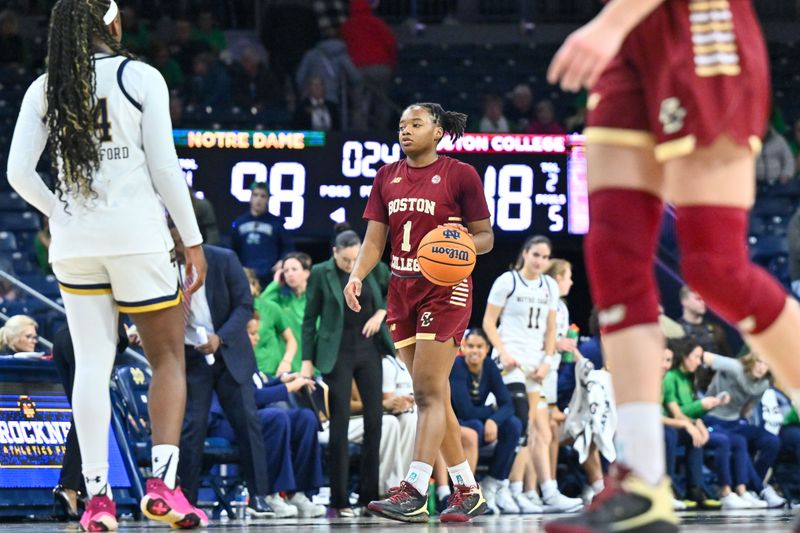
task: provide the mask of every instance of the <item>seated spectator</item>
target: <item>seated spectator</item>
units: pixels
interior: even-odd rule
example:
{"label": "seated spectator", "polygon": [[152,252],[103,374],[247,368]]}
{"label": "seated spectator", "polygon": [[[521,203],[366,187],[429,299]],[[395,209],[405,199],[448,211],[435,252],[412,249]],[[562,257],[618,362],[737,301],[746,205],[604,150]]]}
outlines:
{"label": "seated spectator", "polygon": [[[686,335],[706,351],[726,356],[733,356],[725,331],[721,325],[708,317],[706,304],[702,297],[685,284],[680,290],[679,297],[682,308],[682,315],[678,321],[683,328]],[[713,376],[713,371],[702,366],[695,373],[695,387],[701,394],[705,392]]]}
{"label": "seated spectator", "polygon": [[149,48],[149,54],[151,65],[157,69],[161,74],[170,90],[180,89],[185,85],[184,74],[177,60],[170,55],[169,49],[165,44],[160,41],[153,41]]}
{"label": "seated spectator", "polygon": [[259,322],[258,318],[251,318],[247,323],[246,329],[251,343],[251,346],[255,349],[259,339],[259,335],[258,331],[259,327]]}
{"label": "seated spectator", "polygon": [[357,99],[354,111],[353,129],[364,130],[373,125],[382,130],[389,126],[388,122],[392,109],[387,103],[389,89],[397,62],[397,45],[395,36],[389,26],[381,19],[373,14],[371,5],[367,0],[350,0],[350,15],[340,29],[341,37],[347,45],[349,55],[363,77],[363,92]]}
{"label": "seated spectator", "polygon": [[211,52],[211,47],[204,42],[194,40],[192,34],[192,24],[187,20],[183,19],[175,20],[174,30],[173,34],[174,38],[169,45],[170,56],[174,58],[180,66],[181,70],[184,75],[193,72],[193,60],[195,56],[203,52]]}
{"label": "seated spectator", "polygon": [[292,365],[298,348],[297,341],[289,325],[285,312],[275,301],[264,299],[255,301],[255,310],[259,317],[258,326],[258,335],[259,339],[255,347],[256,360],[259,371],[269,376],[279,376],[292,371]]}
{"label": "seated spectator", "polygon": [[267,64],[263,62],[256,48],[250,46],[243,50],[233,70],[233,97],[236,104],[244,108],[255,108],[260,112],[266,108],[275,107],[285,104],[284,91],[278,78],[269,69]]}
{"label": "seated spectator", "polygon": [[394,458],[395,464],[390,473],[385,477],[379,475],[379,488],[380,494],[387,494],[390,487],[399,486],[407,469],[413,458],[417,419],[417,413],[415,407],[411,375],[405,365],[395,355],[387,354],[382,360],[383,374],[383,426],[386,426],[386,415],[393,415],[399,426],[399,439],[389,443],[390,447],[386,452],[389,459]]}
{"label": "seated spectator", "polygon": [[[715,472],[723,509],[728,510],[753,508],[753,504],[745,498],[750,459],[747,453],[747,443],[741,435],[720,431],[709,432],[701,419],[712,409],[727,402],[730,398],[709,396],[697,400],[692,375],[701,364],[703,348],[690,338],[670,340],[669,346],[674,355],[673,368],[665,374],[662,390],[663,404],[668,414],[673,418],[689,422],[699,428],[704,435],[708,435],[706,446],[714,450],[715,464]],[[730,471],[733,463],[733,473]]]}
{"label": "seated spectator", "polygon": [[197,26],[193,29],[192,36],[193,40],[204,43],[210,48],[213,53],[218,54],[227,48],[227,43],[225,33],[217,27],[216,19],[211,11],[207,10],[203,10],[199,12],[197,19]]}
{"label": "seated spectator", "polygon": [[764,483],[768,470],[772,468],[777,458],[780,446],[779,438],[761,427],[750,424],[747,419],[747,410],[753,405],[759,402],[765,391],[772,386],[768,364],[753,351],[748,351],[742,358],[735,359],[704,352],[702,362],[717,372],[708,389],[708,396],[729,395],[730,401],[711,410],[704,418],[705,425],[714,431],[723,431],[740,435],[747,441],[751,456],[755,458],[753,465],[755,469],[751,476],[748,484],[770,508],[783,507],[787,501],[780,497],[771,486]]}
{"label": "seated spectator", "polygon": [[556,119],[555,107],[551,101],[547,100],[541,100],[535,107],[535,119],[531,122],[526,131],[529,133],[558,135],[567,133],[565,129]]}
{"label": "seated spectator", "polygon": [[[290,396],[309,384],[298,373],[284,375],[279,379],[271,380],[263,374],[253,375],[256,381],[255,396],[258,417],[261,423],[261,431],[268,468],[268,495],[265,500],[274,511],[277,518],[301,517],[308,518],[319,517],[325,515],[325,507],[312,503],[306,494],[317,491],[323,485],[321,451],[317,433],[318,423],[315,413],[309,409],[284,407]],[[222,437],[235,443],[235,433],[217,401],[212,404],[209,428],[209,436]],[[283,499],[279,493],[287,493],[287,500]]]}
{"label": "seated spectator", "polygon": [[496,95],[487,95],[484,100],[483,110],[483,114],[479,124],[479,131],[482,133],[506,133],[510,131],[510,127],[507,119],[503,114],[503,102],[502,98]]}
{"label": "seated spectator", "polygon": [[295,75],[296,84],[298,88],[308,87],[310,78],[318,77],[323,80],[324,91],[324,99],[340,105],[342,90],[346,90],[348,95],[353,93],[354,89],[362,82],[361,74],[352,62],[348,54],[346,44],[339,37],[335,30],[327,33],[312,49],[305,53]]}
{"label": "seated spectator", "polygon": [[[456,358],[450,375],[451,399],[455,413],[461,425],[474,429],[478,433],[480,447],[496,442],[488,475],[480,482],[488,506],[495,512],[519,513],[519,509],[510,492],[508,479],[522,431],[522,423],[515,415],[511,396],[494,361],[488,358],[489,341],[482,329],[474,328],[465,335],[462,350],[465,356]],[[495,396],[497,409],[485,404],[490,393]]]}
{"label": "seated spectator", "polygon": [[138,19],[138,15],[135,9],[129,6],[119,8],[122,25],[122,38],[121,43],[124,48],[135,54],[142,54],[149,49],[151,36],[144,23]]}
{"label": "seated spectator", "polygon": [[530,86],[526,84],[519,84],[512,89],[510,102],[511,106],[507,109],[505,114],[510,126],[512,132],[526,132],[533,119],[533,95]]}
{"label": "seated spectator", "polygon": [[18,16],[12,11],[7,9],[0,12],[0,76],[2,76],[2,70],[7,68],[11,70],[20,68],[25,64],[26,52],[24,41],[18,30]]}
{"label": "seated spectator", "polygon": [[30,317],[26,315],[16,315],[9,318],[3,327],[0,327],[0,354],[11,354],[35,351],[38,338],[37,331],[37,323]]}
{"label": "seated spectator", "polygon": [[42,217],[43,222],[42,227],[37,233],[34,240],[34,249],[38,266],[41,272],[47,275],[53,274],[53,272],[49,260],[49,249],[51,238],[49,226],[49,218],[45,216]]}
{"label": "seated spectator", "polygon": [[757,181],[772,184],[779,182],[786,183],[795,176],[796,168],[795,158],[787,141],[774,127],[770,127],[762,141],[762,149],[756,160],[756,177]]}
{"label": "seated spectator", "polygon": [[339,110],[336,103],[326,98],[325,82],[319,77],[311,77],[308,81],[305,90],[304,97],[299,103],[296,109],[294,119],[294,128],[301,130],[334,131],[339,130]]}
{"label": "seated spectator", "polygon": [[217,58],[210,53],[204,52],[195,56],[192,61],[192,75],[189,79],[186,90],[189,99],[189,103],[203,107],[222,108],[229,106],[231,102],[231,84],[229,76]]}
{"label": "seated spectator", "polygon": [[[666,465],[666,473],[672,481],[676,479],[678,460],[678,448],[683,447],[685,451],[683,457],[686,492],[681,495],[685,497],[683,502],[677,500],[673,501],[674,510],[681,510],[690,506],[705,509],[713,509],[721,507],[719,501],[707,499],[702,487],[703,447],[708,441],[709,436],[707,430],[700,419],[694,420],[673,418],[662,405],[663,412],[662,419],[664,426]],[[674,356],[670,348],[665,348],[664,353],[662,371],[662,377],[672,369]],[[676,491],[674,484],[672,491]]]}

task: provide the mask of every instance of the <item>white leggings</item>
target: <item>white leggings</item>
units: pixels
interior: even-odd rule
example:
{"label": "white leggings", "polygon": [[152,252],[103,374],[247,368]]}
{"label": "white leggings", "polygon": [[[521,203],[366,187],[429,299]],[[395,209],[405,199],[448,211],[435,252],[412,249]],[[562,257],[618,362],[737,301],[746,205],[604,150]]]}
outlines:
{"label": "white leggings", "polygon": [[73,386],[72,409],[83,463],[82,468],[84,475],[90,474],[95,475],[108,470],[108,436],[111,414],[109,382],[116,353],[118,337],[118,310],[111,294],[89,295],[76,295],[61,291],[75,354],[75,377]]}

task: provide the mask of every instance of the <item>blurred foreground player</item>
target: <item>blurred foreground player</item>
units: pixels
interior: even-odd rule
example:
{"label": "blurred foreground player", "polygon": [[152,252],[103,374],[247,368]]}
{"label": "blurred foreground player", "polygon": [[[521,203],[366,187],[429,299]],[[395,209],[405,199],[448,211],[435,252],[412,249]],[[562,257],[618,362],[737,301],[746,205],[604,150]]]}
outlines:
{"label": "blurred foreground player", "polygon": [[800,335],[800,309],[770,276],[750,262],[746,245],[748,212],[755,198],[754,158],[766,127],[770,99],[768,60],[761,32],[750,1],[640,0],[611,0],[597,17],[571,35],[557,53],[548,72],[548,80],[569,91],[589,87],[587,131],[591,227],[584,246],[594,302],[599,308],[605,354],[609,356],[619,407],[617,441],[621,463],[600,496],[584,515],[547,524],[548,532],[642,531],[676,531],[678,521],[670,509],[671,493],[664,473],[663,428],[660,421],[660,365],[664,342],[658,326],[658,299],[652,267],[664,199],[675,204],[682,271],[687,283],[723,317],[740,328],[749,345],[765,356],[798,401],[800,393]]}
{"label": "blurred foreground player", "polygon": [[[146,516],[183,529],[207,524],[206,513],[189,504],[176,484],[180,434],[186,397],[183,345],[183,314],[177,269],[161,201],[165,204],[187,247],[187,269],[194,277],[186,290],[191,294],[203,284],[206,269],[201,237],[172,141],[167,85],[156,69],[131,59],[119,43],[122,35],[120,14],[114,0],[59,0],[52,10],[46,74],[34,81],[25,95],[11,145],[8,166],[8,181],[25,200],[49,217],[52,236],[50,259],[59,284],[75,349],[75,376],[72,406],[83,463],[84,480],[90,501],[79,524],[86,531],[116,530],[115,506],[108,483],[108,433],[111,410],[108,387],[117,341],[117,312],[127,312],[135,323],[153,372],[149,400],[152,435],[152,471],[141,506]],[[47,142],[59,170],[55,193],[50,191],[35,170]]]}

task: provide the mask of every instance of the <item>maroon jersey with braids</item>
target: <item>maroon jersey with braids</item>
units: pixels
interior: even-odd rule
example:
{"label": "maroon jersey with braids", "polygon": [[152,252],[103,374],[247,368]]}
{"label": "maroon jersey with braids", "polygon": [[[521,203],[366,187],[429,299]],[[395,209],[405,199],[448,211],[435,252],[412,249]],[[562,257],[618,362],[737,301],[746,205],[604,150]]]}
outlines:
{"label": "maroon jersey with braids", "polygon": [[424,167],[410,167],[404,159],[384,166],[378,170],[364,214],[365,219],[381,222],[389,226],[391,237],[391,266],[393,273],[402,276],[420,275],[416,254],[419,243],[429,231],[447,223],[466,223],[489,218],[490,216],[481,180],[473,166],[445,156],[439,156],[436,161]]}

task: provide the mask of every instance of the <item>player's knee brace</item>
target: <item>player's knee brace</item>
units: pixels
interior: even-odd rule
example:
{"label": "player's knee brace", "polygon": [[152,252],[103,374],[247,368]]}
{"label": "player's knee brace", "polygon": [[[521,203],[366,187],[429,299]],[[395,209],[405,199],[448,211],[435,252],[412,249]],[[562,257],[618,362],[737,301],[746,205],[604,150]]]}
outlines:
{"label": "player's knee brace", "polygon": [[654,256],[656,249],[663,206],[659,197],[643,191],[628,189],[602,189],[590,194],[591,227],[585,241],[586,264],[594,303],[599,310],[601,332],[608,333],[641,324],[657,323],[658,318],[658,294],[653,269]]}
{"label": "player's knee brace", "polygon": [[681,269],[686,282],[722,317],[738,326],[743,333],[757,334],[769,327],[777,318],[785,306],[786,295],[783,289],[773,277],[750,261],[746,244],[748,215],[746,209],[731,207],[709,206],[687,206],[677,208],[677,219],[678,241],[681,253]]}

